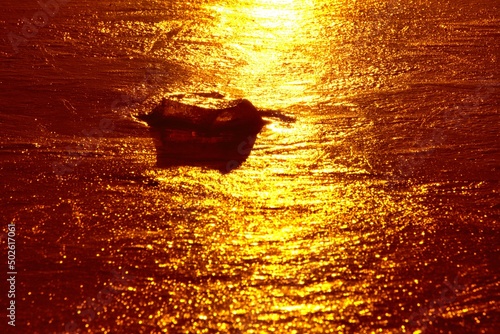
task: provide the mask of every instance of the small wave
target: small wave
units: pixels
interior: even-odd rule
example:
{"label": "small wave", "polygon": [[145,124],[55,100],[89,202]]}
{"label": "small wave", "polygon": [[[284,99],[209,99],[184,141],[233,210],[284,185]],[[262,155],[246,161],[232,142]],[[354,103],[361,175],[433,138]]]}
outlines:
{"label": "small wave", "polygon": [[274,110],[262,109],[264,110],[259,110],[262,117],[269,118],[277,119],[277,120],[288,123],[294,123],[296,122],[296,118],[282,113],[280,111]]}

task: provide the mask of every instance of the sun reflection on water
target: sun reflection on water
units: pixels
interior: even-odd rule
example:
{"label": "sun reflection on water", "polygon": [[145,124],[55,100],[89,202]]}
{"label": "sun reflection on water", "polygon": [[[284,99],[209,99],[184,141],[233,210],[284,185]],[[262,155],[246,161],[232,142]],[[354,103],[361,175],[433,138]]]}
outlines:
{"label": "sun reflection on water", "polygon": [[[340,38],[336,30],[349,29],[352,18],[343,17],[337,12],[342,5],[303,1],[224,1],[203,5],[204,21],[194,25],[193,32],[185,31],[178,37],[179,54],[184,66],[195,68],[188,89],[210,87],[228,98],[247,98],[266,111],[292,115],[296,122],[270,116],[270,122],[259,135],[250,157],[237,169],[223,176],[216,171],[184,166],[169,170],[152,170],[148,176],[158,181],[158,187],[149,194],[160,207],[168,226],[143,241],[159,252],[152,270],[158,272],[158,281],[145,292],[155,296],[168,289],[168,302],[159,302],[162,311],[152,317],[163,330],[183,328],[196,333],[208,328],[218,332],[328,332],[351,332],[364,327],[384,328],[393,314],[376,314],[389,295],[393,278],[408,269],[391,248],[400,243],[401,230],[420,247],[427,247],[414,230],[425,229],[429,222],[425,206],[417,198],[425,195],[415,189],[410,193],[389,188],[385,180],[374,175],[368,156],[374,136],[374,121],[365,115],[356,103],[346,99],[352,88],[365,85],[379,71],[359,51],[355,41],[342,44],[350,36]],[[414,294],[414,286],[405,282],[404,290]],[[179,91],[186,87],[179,84]]]}
{"label": "sun reflection on water", "polygon": [[233,57],[241,60],[244,65],[236,67],[237,72],[231,82],[231,86],[263,107],[282,107],[301,102],[310,102],[314,100],[314,87],[321,75],[321,67],[316,65],[318,60],[317,55],[310,51],[314,43],[313,36],[318,33],[310,30],[315,28],[311,23],[314,19],[314,3],[307,1],[246,1],[236,4],[232,2],[210,7],[218,16],[218,23],[214,25],[213,35],[223,37],[225,50],[229,53],[228,57]]}

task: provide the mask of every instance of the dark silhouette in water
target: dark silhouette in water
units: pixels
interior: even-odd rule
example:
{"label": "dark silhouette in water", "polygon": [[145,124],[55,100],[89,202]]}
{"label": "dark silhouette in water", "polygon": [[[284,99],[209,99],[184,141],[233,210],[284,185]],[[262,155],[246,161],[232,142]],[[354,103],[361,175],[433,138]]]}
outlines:
{"label": "dark silhouette in water", "polygon": [[264,122],[259,111],[247,100],[237,100],[230,106],[218,109],[212,109],[184,104],[173,100],[164,99],[150,114],[138,116],[140,119],[148,123],[157,149],[157,167],[188,166],[202,166],[218,170],[224,173],[229,172],[237,167],[247,159],[256,140],[256,136],[263,127]]}

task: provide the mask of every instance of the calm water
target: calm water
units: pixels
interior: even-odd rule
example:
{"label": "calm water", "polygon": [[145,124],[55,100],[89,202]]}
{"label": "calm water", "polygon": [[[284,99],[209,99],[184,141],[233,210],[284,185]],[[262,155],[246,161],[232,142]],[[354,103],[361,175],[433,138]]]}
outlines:
{"label": "calm water", "polygon": [[[262,0],[222,1],[74,1],[49,9],[46,26],[23,31],[22,17],[30,18],[41,9],[34,1],[24,4],[8,0],[0,15],[2,29],[0,95],[2,174],[1,208],[3,224],[17,223],[17,314],[15,331],[2,315],[1,333],[241,333],[494,333],[500,326],[499,311],[499,179],[500,35],[499,2],[492,0],[436,1],[326,1]],[[157,168],[154,146],[146,125],[133,117],[148,111],[164,96],[184,96],[182,101],[207,106],[217,100],[199,95],[223,95],[225,100],[247,98],[260,108],[272,111],[247,160],[230,174],[198,167]],[[2,292],[2,310],[8,303]]]}

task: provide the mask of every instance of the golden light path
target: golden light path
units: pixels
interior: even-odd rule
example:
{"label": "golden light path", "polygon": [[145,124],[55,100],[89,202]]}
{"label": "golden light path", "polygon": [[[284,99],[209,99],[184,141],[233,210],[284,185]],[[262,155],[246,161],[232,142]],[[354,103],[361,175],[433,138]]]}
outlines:
{"label": "golden light path", "polygon": [[275,107],[285,107],[295,103],[313,101],[314,95],[304,93],[313,90],[321,73],[313,66],[318,60],[315,54],[309,51],[314,42],[313,37],[316,32],[310,31],[314,17],[314,3],[307,1],[260,1],[231,2],[224,5],[215,5],[210,8],[218,14],[219,22],[214,26],[213,36],[223,37],[224,45],[230,56],[240,60],[247,65],[238,67],[238,73],[234,78],[231,86],[248,94],[248,98],[264,106]]}
{"label": "golden light path", "polygon": [[[184,317],[195,317],[193,326],[208,327],[225,333],[231,327],[250,333],[270,332],[293,333],[299,328],[312,332],[338,332],[346,328],[339,324],[355,312],[360,316],[370,315],[373,301],[364,291],[378,284],[370,278],[349,284],[343,275],[355,267],[370,277],[382,277],[394,267],[394,261],[381,256],[378,269],[363,269],[365,247],[359,247],[364,239],[379,238],[363,224],[380,224],[386,234],[396,233],[398,227],[388,228],[384,218],[398,210],[393,200],[374,190],[369,183],[335,179],[329,175],[353,175],[367,173],[364,157],[351,148],[345,153],[346,138],[370,126],[362,119],[341,124],[333,118],[352,120],[348,106],[318,123],[317,119],[322,113],[311,114],[306,108],[315,108],[329,86],[324,81],[332,69],[329,48],[336,43],[334,31],[322,36],[329,22],[321,23],[321,12],[312,1],[255,1],[229,1],[206,5],[207,16],[214,18],[208,27],[199,27],[200,38],[190,36],[184,59],[207,73],[200,76],[226,95],[248,98],[259,107],[292,112],[299,120],[292,124],[274,120],[259,136],[257,146],[243,166],[227,175],[186,167],[173,171],[155,174],[158,180],[186,192],[170,194],[169,210],[180,205],[189,219],[154,240],[160,247],[174,236],[191,235],[188,244],[198,244],[197,253],[187,252],[177,256],[169,256],[169,263],[158,262],[159,269],[174,272],[195,265],[199,277],[222,276],[229,280],[186,284],[173,279],[162,283],[162,288],[169,290],[170,304],[187,308]],[[182,321],[183,315],[171,312],[160,316],[157,324],[166,329]],[[370,210],[375,212],[373,222],[369,223],[362,219]],[[207,48],[199,48],[197,44],[213,40]],[[338,122],[337,128],[331,131],[328,122]],[[339,327],[328,328],[328,321],[335,321]]]}

